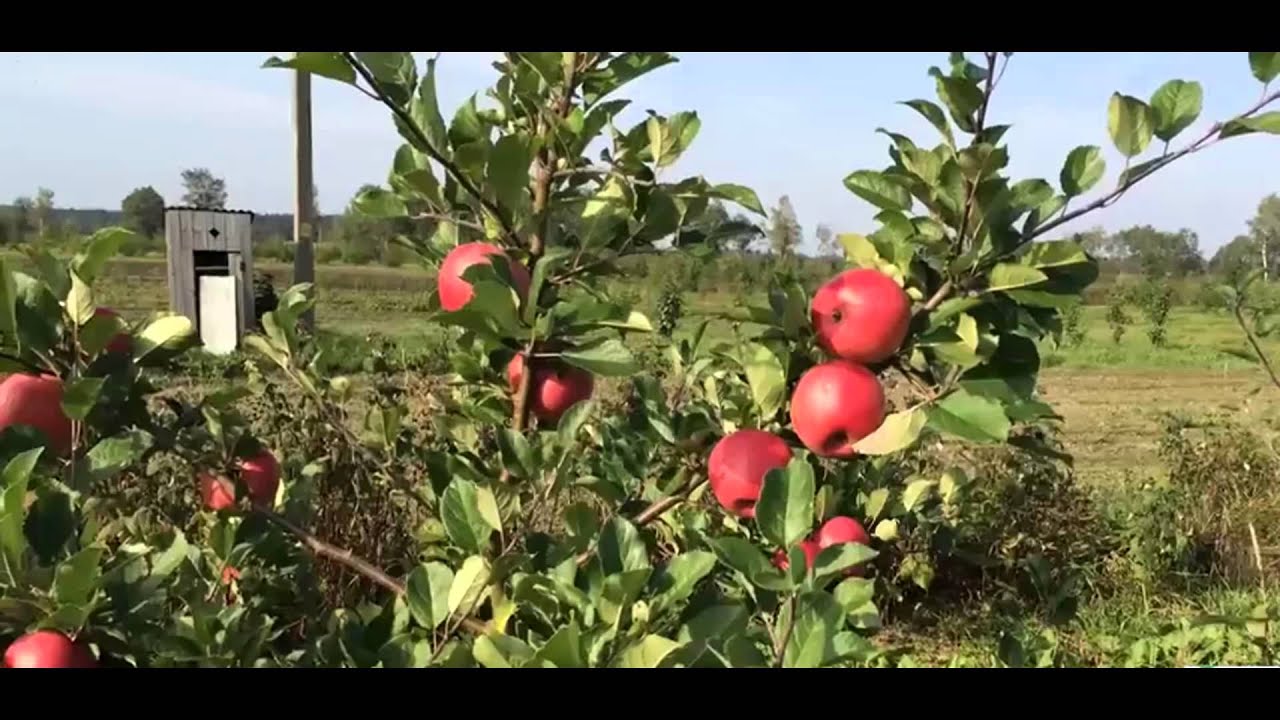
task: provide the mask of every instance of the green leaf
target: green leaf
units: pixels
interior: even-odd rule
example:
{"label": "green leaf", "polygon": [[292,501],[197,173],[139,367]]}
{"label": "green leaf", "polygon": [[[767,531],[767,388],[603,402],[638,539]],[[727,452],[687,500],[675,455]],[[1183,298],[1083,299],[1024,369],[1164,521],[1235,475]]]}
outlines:
{"label": "green leaf", "polygon": [[680,647],[679,643],[655,634],[649,634],[636,643],[629,646],[620,653],[613,666],[621,668],[656,668],[669,655]]}
{"label": "green leaf", "polygon": [[631,353],[621,341],[615,338],[610,338],[602,342],[586,347],[563,351],[561,355],[566,362],[595,374],[607,377],[619,377],[636,374],[638,367]]}
{"label": "green leaf", "polygon": [[[1060,173],[1060,181],[1064,194],[1069,198],[1085,193],[1100,181],[1105,171],[1105,161],[1098,146],[1077,146],[1068,155]],[[1042,217],[1046,219],[1053,213],[1042,213]]]}
{"label": "green leaf", "polygon": [[911,511],[918,507],[932,497],[937,487],[937,482],[932,480],[922,479],[917,479],[908,483],[902,495],[902,502],[905,509]]}
{"label": "green leaf", "polygon": [[479,116],[476,105],[477,95],[473,94],[467,101],[463,103],[455,113],[448,131],[448,136],[453,146],[458,146],[487,139],[488,134],[484,124]]}
{"label": "green leaf", "polygon": [[1119,152],[1129,158],[1139,155],[1148,147],[1153,135],[1154,128],[1151,108],[1139,99],[1118,93],[1112,94],[1108,110],[1108,129],[1114,145]]}
{"label": "green leaf", "polygon": [[973,395],[962,389],[952,393],[928,411],[930,427],[941,432],[978,443],[1006,442],[1010,428],[1010,423],[1001,405],[992,399]]}
{"label": "green leaf", "polygon": [[673,558],[657,573],[653,576],[652,583],[655,593],[650,603],[652,611],[655,615],[687,599],[693,592],[698,582],[713,570],[716,562],[715,554],[699,550],[692,550],[681,554]]}
{"label": "green leaf", "polygon": [[446,565],[436,562],[420,564],[409,576],[406,585],[406,601],[415,621],[425,629],[433,630],[446,620],[450,614],[449,601],[449,594],[454,581],[453,571]]}
{"label": "green leaf", "polygon": [[408,212],[404,201],[397,195],[383,188],[370,187],[362,190],[352,201],[352,208],[359,214],[375,218],[396,218],[406,216]]}
{"label": "green leaf", "polygon": [[1061,267],[1091,262],[1083,247],[1079,243],[1068,240],[1055,240],[1031,243],[1019,259],[1020,264],[1036,268],[1046,268]]}
{"label": "green leaf", "polygon": [[417,67],[411,52],[356,52],[355,56],[375,78],[389,98],[402,107],[411,99],[417,79]]}
{"label": "green leaf", "polygon": [[707,540],[719,559],[727,566],[741,573],[754,585],[765,589],[781,591],[791,589],[790,580],[777,569],[771,565],[769,559],[752,543],[742,538],[734,537],[720,537]]}
{"label": "green leaf", "polygon": [[813,573],[815,587],[823,587],[826,582],[849,569],[868,562],[877,557],[878,553],[866,545],[860,543],[844,542],[824,548],[815,559]]}
{"label": "green leaf", "polygon": [[1051,200],[1055,194],[1052,187],[1046,180],[1036,178],[1021,181],[1010,187],[1010,206],[1019,210],[1028,210],[1038,207]]}
{"label": "green leaf", "polygon": [[75,273],[85,282],[91,284],[95,281],[108,261],[116,255],[124,242],[137,236],[132,231],[117,227],[108,227],[94,232],[88,240],[85,251],[76,258],[72,266]]}
{"label": "green leaf", "polygon": [[890,492],[888,488],[879,488],[869,493],[863,507],[865,519],[870,523],[878,518],[889,500]]}
{"label": "green leaf", "polygon": [[1068,198],[1064,195],[1058,195],[1051,198],[1034,209],[1029,213],[1026,221],[1023,226],[1023,235],[1029,235],[1037,228],[1042,225],[1066,205]]}
{"label": "green leaf", "polygon": [[949,146],[955,148],[955,141],[946,117],[942,109],[932,102],[921,99],[916,99],[899,103],[912,108],[930,122],[942,135]]}
{"label": "green leaf", "polygon": [[1219,135],[1224,138],[1256,132],[1264,132],[1272,134],[1280,134],[1280,111],[1274,111],[1247,118],[1234,119],[1226,123]]}
{"label": "green leaf", "polygon": [[844,610],[829,593],[821,592],[809,592],[800,596],[797,602],[790,637],[784,652],[783,667],[800,668],[819,667],[835,656],[833,641],[834,637],[844,624]]}
{"label": "green leaf", "polygon": [[815,484],[813,469],[804,458],[793,458],[786,467],[771,470],[766,474],[756,509],[756,520],[763,534],[774,544],[781,547],[790,547],[804,537],[812,527]]}
{"label": "green leaf", "polygon": [[843,233],[838,235],[838,240],[844,249],[847,261],[857,267],[879,268],[884,261],[877,247],[868,239],[862,235],[854,233]]}
{"label": "green leaf", "polygon": [[0,257],[0,342],[12,345],[15,349],[20,348],[21,335],[18,331],[18,323],[16,314],[17,292],[13,275],[5,258]]}
{"label": "green leaf", "polygon": [[1248,57],[1253,76],[1264,84],[1268,84],[1278,76],[1280,76],[1280,52],[1249,52]]}
{"label": "green leaf", "polygon": [[854,444],[854,450],[861,455],[879,456],[891,454],[908,448],[916,441],[927,420],[927,415],[923,408],[914,408],[887,415],[880,427]]}
{"label": "green leaf", "polygon": [[652,572],[648,567],[611,574],[606,577],[600,588],[600,592],[594,599],[601,619],[607,624],[616,627],[624,617],[624,612],[639,599]]}
{"label": "green leaf", "polygon": [[573,447],[581,427],[589,417],[594,407],[592,400],[588,399],[574,404],[560,418],[557,428],[558,439],[561,447],[567,450]]}
{"label": "green leaf", "polygon": [[583,640],[580,629],[576,620],[571,620],[568,624],[559,628],[552,636],[535,654],[529,665],[544,661],[558,668],[584,668],[589,667],[583,647]]}
{"label": "green leaf", "polygon": [[0,568],[7,579],[6,586],[16,587],[22,579],[22,572],[26,564],[27,541],[23,531],[25,516],[25,503],[30,477],[43,449],[37,448],[16,455],[9,461],[0,475],[3,491],[0,495],[0,561]]}
{"label": "green leaf", "polygon": [[99,377],[81,377],[65,384],[61,407],[68,418],[75,421],[83,421],[96,403],[106,379]]}
{"label": "green leaf", "polygon": [[989,285],[987,291],[992,292],[1030,286],[1047,280],[1048,276],[1039,270],[1025,265],[1012,263],[1000,263],[991,269],[989,276]]}
{"label": "green leaf", "polygon": [[102,573],[99,563],[104,552],[102,547],[90,547],[82,550],[59,564],[56,569],[51,591],[54,599],[60,604],[87,605],[92,599],[96,591]]}
{"label": "green leaf", "polygon": [[588,106],[594,105],[606,96],[627,83],[656,69],[678,61],[672,54],[661,52],[629,52],[619,54],[602,67],[599,67],[583,75],[583,97]]}
{"label": "green leaf", "polygon": [[471,553],[478,553],[483,551],[494,528],[486,519],[480,508],[480,489],[477,484],[467,479],[455,476],[443,494],[441,513],[446,532],[451,540],[460,547]]}
{"label": "green leaf", "polygon": [[504,428],[498,432],[498,443],[503,466],[514,477],[518,479],[527,479],[535,476],[537,467],[532,448],[527,439],[522,433],[509,428]]}
{"label": "green leaf", "polygon": [[873,601],[874,591],[874,580],[853,577],[843,580],[835,589],[833,593],[837,603],[843,608],[850,624],[860,629],[876,629],[880,627],[879,612]]}
{"label": "green leaf", "polygon": [[1203,93],[1201,83],[1174,79],[1164,84],[1153,95],[1150,103],[1155,136],[1167,143],[1193,123],[1198,117],[1202,109]]}
{"label": "green leaf", "polygon": [[447,600],[447,609],[450,614],[461,611],[469,613],[477,607],[486,591],[489,580],[490,566],[486,559],[478,555],[472,555],[467,558],[457,572],[449,589]]}
{"label": "green leaf", "polygon": [[722,183],[712,187],[708,194],[714,198],[731,201],[761,216],[765,217],[766,213],[755,191],[747,187],[741,185]]}
{"label": "green leaf", "polygon": [[844,179],[845,186],[857,196],[879,208],[890,210],[910,211],[912,203],[910,192],[905,188],[887,179],[883,173],[866,170],[853,172]]}
{"label": "green leaf", "polygon": [[273,56],[263,63],[263,68],[280,68],[293,69],[354,85],[356,81],[356,73],[354,68],[349,65],[343,57],[341,52],[302,52],[289,59],[284,59]]}
{"label": "green leaf", "polygon": [[96,481],[111,479],[121,472],[138,462],[151,447],[153,443],[153,437],[145,430],[134,428],[117,435],[99,440],[86,454],[86,459],[90,476]]}
{"label": "green leaf", "polygon": [[187,558],[191,547],[184,534],[179,530],[175,529],[173,538],[168,547],[154,558],[151,563],[150,578],[163,579],[168,577],[181,566]]}
{"label": "green leaf", "polygon": [[618,573],[651,568],[647,550],[643,541],[634,525],[624,518],[615,516],[607,522],[601,532],[597,554],[599,558],[603,572],[606,577]]}
{"label": "green leaf", "polygon": [[[416,125],[421,129],[432,149],[439,153],[444,153],[448,148],[448,137],[444,121],[439,110],[435,80],[435,58],[427,59],[427,69],[419,84],[418,92],[410,104],[410,115]],[[408,137],[411,143],[415,142],[415,137]],[[418,149],[425,152],[427,148],[419,147]]]}
{"label": "green leaf", "polygon": [[87,356],[94,357],[103,351],[117,335],[128,331],[128,326],[119,316],[112,314],[96,314],[79,330],[78,339],[80,347]]}
{"label": "green leaf", "polygon": [[936,78],[938,96],[949,109],[953,120],[958,128],[965,132],[973,132],[976,128],[975,117],[983,101],[983,93],[974,82],[966,78],[944,77]]}
{"label": "green leaf", "polygon": [[700,130],[701,121],[695,112],[681,112],[673,115],[667,121],[653,116],[646,122],[650,143],[650,150],[655,160],[656,167],[661,168],[673,164],[690,145]]}
{"label": "green leaf", "polygon": [[1120,174],[1118,180],[1119,185],[1123,186],[1134,182],[1149,174],[1161,166],[1170,162],[1170,157],[1162,156],[1125,168]]}
{"label": "green leaf", "polygon": [[181,315],[171,315],[154,320],[134,338],[134,362],[139,362],[157,349],[162,349],[167,353],[178,353],[194,345],[199,340],[191,320]]}
{"label": "green leaf", "polygon": [[96,307],[95,306],[92,288],[87,284],[73,271],[71,275],[71,286],[66,299],[66,311],[69,319],[77,326],[82,326],[94,317]]}
{"label": "green leaf", "polygon": [[634,203],[634,195],[629,186],[614,176],[610,176],[603,186],[583,206],[581,214],[580,240],[584,246],[593,248],[609,246],[621,237],[625,237],[626,221],[631,214]]}
{"label": "green leaf", "polygon": [[493,634],[480,636],[473,642],[472,655],[477,663],[487,668],[505,668],[520,667],[532,660],[535,655],[534,650],[525,643],[517,638],[506,635]]}
{"label": "green leaf", "polygon": [[502,136],[494,146],[487,168],[487,179],[499,202],[503,207],[517,208],[527,202],[527,190],[530,178],[530,167],[534,157],[534,147],[529,137],[522,133]]}
{"label": "green leaf", "polygon": [[751,343],[744,350],[745,359],[744,368],[753,399],[759,411],[762,421],[767,422],[782,408],[786,399],[786,373],[779,358],[769,347],[759,343]]}

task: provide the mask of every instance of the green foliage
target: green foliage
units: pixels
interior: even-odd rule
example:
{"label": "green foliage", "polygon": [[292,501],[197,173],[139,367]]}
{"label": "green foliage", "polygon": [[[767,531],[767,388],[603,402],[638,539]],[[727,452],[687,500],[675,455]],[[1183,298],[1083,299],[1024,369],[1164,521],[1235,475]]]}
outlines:
{"label": "green foliage", "polygon": [[1167,340],[1167,324],[1168,316],[1173,304],[1173,290],[1171,286],[1164,282],[1157,280],[1149,280],[1137,289],[1136,294],[1137,300],[1147,321],[1147,334],[1153,346],[1158,347],[1165,347]]}
{"label": "green foliage", "polygon": [[1111,289],[1108,296],[1106,320],[1111,329],[1112,339],[1115,344],[1119,344],[1132,320],[1126,311],[1132,292],[1130,288],[1117,285]]}
{"label": "green foliage", "polygon": [[125,226],[148,238],[155,237],[164,230],[164,199],[152,186],[145,186],[134,190],[123,199],[121,208]]}
{"label": "green foliage", "polygon": [[[1009,629],[999,650],[1007,665],[1060,664],[1067,655],[1058,639],[1077,612],[1081,578],[1108,549],[1062,465],[1069,459],[1046,430],[1058,417],[1036,392],[1041,341],[1062,334],[1063,313],[1098,276],[1097,260],[1077,240],[1036,240],[1108,199],[1067,211],[1106,174],[1096,147],[1073,150],[1057,180],[1008,177],[1011,151],[988,109],[1011,53],[951,54],[948,75],[933,67],[937,99],[907,101],[940,135],[922,144],[890,131],[892,167],[851,172],[845,187],[879,209],[872,233],[840,235],[849,266],[874,267],[901,284],[913,304],[910,334],[894,356],[870,369],[883,379],[897,376],[888,419],[849,461],[822,460],[795,446],[790,464],[766,474],[753,520],[727,514],[707,498],[708,454],[721,435],[756,427],[792,442],[787,397],[800,375],[822,359],[809,318],[811,292],[830,267],[736,259],[735,275],[767,286],[764,304],[734,307],[731,336],[711,339],[704,322],[679,335],[669,297],[656,325],[670,338],[645,344],[655,325],[610,279],[670,245],[651,276],[694,289],[709,276],[702,260],[760,237],[752,223],[728,218],[721,201],[763,215],[760,199],[744,186],[678,175],[679,162],[703,129],[696,112],[657,113],[624,123],[626,83],[676,60],[666,53],[510,52],[496,63],[493,86],[448,114],[437,105],[435,58],[420,65],[409,52],[336,52],[266,61],[358,87],[390,113],[401,139],[385,186],[362,188],[329,239],[345,261],[393,260],[392,247],[434,269],[460,243],[493,242],[533,277],[525,295],[507,262],[479,263],[462,273],[474,293],[463,309],[445,313],[435,292],[421,294],[412,321],[434,329],[438,353],[412,362],[383,340],[311,335],[298,323],[317,301],[309,284],[263,295],[259,329],[233,358],[213,360],[191,353],[195,331],[189,319],[162,315],[123,328],[94,318],[105,262],[130,240],[117,229],[94,234],[68,263],[41,255],[29,272],[0,266],[0,334],[10,363],[63,378],[62,410],[76,422],[65,462],[22,427],[1,433],[0,634],[10,638],[38,626],[57,627],[90,646],[101,664],[147,666],[817,667],[900,663],[869,639],[882,625],[971,592],[1026,613],[1036,625]],[[1116,94],[1108,112],[1111,140],[1131,160],[1189,124],[1198,110],[1198,85],[1174,82],[1159,89],[1150,103]],[[823,548],[810,568],[798,543],[837,514],[862,521],[873,539]],[[552,412],[536,384],[591,374],[592,395]],[[278,459],[283,475],[273,497],[260,497],[242,464],[264,449]],[[221,207],[226,187],[206,171],[187,172],[188,204]],[[231,505],[213,511],[199,496],[222,477],[234,493]],[[100,346],[121,328],[133,335],[130,355],[108,354]],[[1118,192],[1173,159],[1125,168]],[[1256,110],[1233,119],[1242,135],[1269,127]],[[214,382],[156,393],[181,371]],[[527,382],[513,383],[506,370],[519,353]],[[612,377],[626,398],[594,391]]]}

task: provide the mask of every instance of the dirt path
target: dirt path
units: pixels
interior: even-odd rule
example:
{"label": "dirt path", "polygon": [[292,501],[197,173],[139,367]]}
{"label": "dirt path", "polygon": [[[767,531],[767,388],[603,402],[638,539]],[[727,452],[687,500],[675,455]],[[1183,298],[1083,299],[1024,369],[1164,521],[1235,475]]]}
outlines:
{"label": "dirt path", "polygon": [[[1041,373],[1041,387],[1047,399],[1065,419],[1065,432],[1068,449],[1076,456],[1078,477],[1087,481],[1120,479],[1127,469],[1140,478],[1154,476],[1163,470],[1157,451],[1164,413],[1182,413],[1195,417],[1237,408],[1264,379],[1260,372],[1185,371],[1181,370],[1074,370],[1050,369]],[[1253,405],[1280,407],[1280,393],[1269,386],[1251,400]]]}

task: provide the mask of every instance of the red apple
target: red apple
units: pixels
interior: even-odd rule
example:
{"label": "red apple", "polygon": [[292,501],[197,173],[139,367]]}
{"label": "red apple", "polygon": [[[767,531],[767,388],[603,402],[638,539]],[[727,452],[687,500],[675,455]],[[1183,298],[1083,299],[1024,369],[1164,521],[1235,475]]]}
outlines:
{"label": "red apple", "polygon": [[794,431],[804,445],[815,454],[825,457],[849,458],[855,455],[853,444],[877,429],[884,419],[885,401],[883,389],[875,375],[860,365],[842,360],[834,360],[815,366],[802,375],[791,397],[790,415]]}
{"label": "red apple", "polygon": [[54,375],[35,375],[16,373],[5,378],[0,384],[0,431],[13,426],[26,425],[41,431],[46,436],[53,451],[63,456],[70,450],[72,429],[70,421],[63,412],[61,405],[63,397],[63,381]]}
{"label": "red apple", "polygon": [[[564,412],[575,404],[592,396],[594,389],[594,378],[592,374],[579,368],[556,364],[540,365],[534,371],[530,393],[531,410],[540,422],[548,425],[557,423]],[[523,354],[516,354],[509,363],[506,371],[510,389],[513,393],[518,391],[525,367]]]}
{"label": "red apple", "polygon": [[791,448],[780,438],[770,433],[754,429],[742,429],[722,438],[713,448],[708,461],[708,477],[713,494],[722,507],[729,512],[744,518],[753,518],[765,476],[769,470],[785,467],[792,458]]}
{"label": "red apple", "polygon": [[235,503],[235,487],[229,479],[206,472],[201,472],[198,478],[199,488],[204,505],[210,510],[217,511],[232,507]]}
{"label": "red apple", "polygon": [[264,449],[247,458],[239,459],[237,463],[241,477],[247,488],[251,502],[256,506],[267,507],[273,506],[280,479],[280,468],[278,462],[272,453]]}
{"label": "red apple", "polygon": [[[459,245],[449,252],[440,267],[438,275],[438,293],[443,310],[453,312],[461,309],[470,301],[474,294],[470,283],[462,277],[464,272],[474,264],[491,262],[490,256],[506,256],[502,248],[491,243],[481,242],[472,242]],[[528,270],[521,264],[508,259],[508,265],[516,288],[522,298],[527,294],[531,280]]]}
{"label": "red apple", "polygon": [[[853,518],[846,516],[836,516],[824,523],[815,535],[817,545],[821,549],[844,543],[855,543],[870,546],[870,537],[860,522]],[[863,566],[859,565],[845,571],[845,575],[854,576],[861,576],[863,572]]]}
{"label": "red apple", "polygon": [[819,345],[828,352],[840,358],[864,364],[877,364],[896,353],[907,335],[911,317],[909,297],[893,278],[877,270],[861,268],[845,271],[828,281],[815,293],[811,305],[811,318]]}
{"label": "red apple", "polygon": [[[129,355],[132,351],[132,338],[126,333],[117,333],[110,341],[105,348],[108,353]],[[109,308],[101,307],[97,307],[94,314],[96,316],[119,317],[118,313]]]}
{"label": "red apple", "polygon": [[[816,559],[821,549],[816,541],[808,539],[800,542],[799,544],[805,556],[807,569],[812,569]],[[789,568],[789,552],[785,549],[778,549],[773,558],[773,565],[786,572]]]}
{"label": "red apple", "polygon": [[57,631],[43,630],[30,633],[13,642],[4,652],[4,667],[9,668],[96,668],[96,661],[91,651],[82,645],[78,645],[65,635]]}

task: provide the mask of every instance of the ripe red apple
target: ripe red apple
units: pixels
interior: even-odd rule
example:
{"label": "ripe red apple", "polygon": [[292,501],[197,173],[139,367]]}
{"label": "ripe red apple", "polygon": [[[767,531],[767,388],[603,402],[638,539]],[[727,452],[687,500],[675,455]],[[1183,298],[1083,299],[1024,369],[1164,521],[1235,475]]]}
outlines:
{"label": "ripe red apple", "polygon": [[217,511],[232,507],[235,503],[235,491],[233,483],[228,479],[209,472],[201,472],[198,477],[199,488],[204,505],[210,510]]}
{"label": "ripe red apple", "polygon": [[40,430],[48,439],[51,449],[60,456],[70,451],[72,430],[70,421],[63,412],[61,405],[63,397],[63,381],[56,376],[15,373],[5,378],[0,384],[0,431],[12,426],[25,425]]}
{"label": "ripe red apple", "polygon": [[792,458],[791,448],[780,438],[770,433],[754,429],[742,429],[722,438],[713,448],[708,461],[708,477],[712,492],[722,507],[729,512],[744,518],[753,518],[765,476],[769,470],[785,467]]}
{"label": "ripe red apple", "polygon": [[[438,275],[438,293],[443,310],[453,312],[461,309],[470,301],[474,294],[471,285],[461,276],[470,267],[481,262],[491,262],[490,256],[507,256],[502,248],[491,243],[481,242],[472,242],[459,245],[448,253],[440,267]],[[508,259],[508,265],[516,288],[522,298],[527,294],[531,280],[528,270],[521,264]]]}
{"label": "ripe red apple", "polygon": [[96,668],[96,661],[90,649],[75,643],[65,635],[56,631],[42,630],[27,634],[11,644],[4,653],[4,666],[11,669],[22,668]]}
{"label": "ripe red apple", "polygon": [[[814,536],[819,549],[825,549],[834,545],[850,542],[870,546],[870,537],[860,522],[853,518],[846,516],[836,516],[825,522]],[[856,566],[845,571],[845,575],[854,576],[861,576],[863,572],[863,566]]]}
{"label": "ripe red apple", "polygon": [[840,358],[864,364],[876,364],[892,356],[901,346],[907,334],[911,317],[909,297],[893,278],[877,270],[865,268],[846,270],[828,281],[815,293],[811,305],[811,319],[819,345],[828,352]]}
{"label": "ripe red apple", "polygon": [[834,360],[812,367],[801,377],[791,397],[790,415],[794,431],[805,446],[815,454],[825,457],[849,458],[855,455],[853,444],[877,429],[884,419],[885,401],[883,389],[875,375],[860,365],[844,360]]}
{"label": "ripe red apple", "polygon": [[[821,549],[818,542],[809,538],[800,542],[799,544],[805,556],[807,569],[812,569],[816,559]],[[787,549],[778,549],[773,558],[773,564],[777,567],[785,572],[789,569],[789,554]]]}
{"label": "ripe red apple", "polygon": [[280,479],[280,468],[277,460],[271,452],[263,449],[250,457],[239,459],[237,463],[241,477],[246,486],[252,503],[260,507],[270,507],[274,502]]}
{"label": "ripe red apple", "polygon": [[[121,333],[117,334],[110,340],[105,349],[109,354],[131,354],[132,350],[132,338],[126,333]],[[109,308],[101,307],[97,307],[94,314],[96,316],[119,317],[118,313]]]}
{"label": "ripe red apple", "polygon": [[[556,364],[545,365],[539,364],[534,371],[530,393],[531,410],[542,424],[556,424],[563,413],[575,404],[592,396],[594,389],[594,378],[592,374],[579,368]],[[510,389],[513,393],[517,391],[521,382],[525,366],[523,354],[516,354],[509,363],[506,371]]]}

